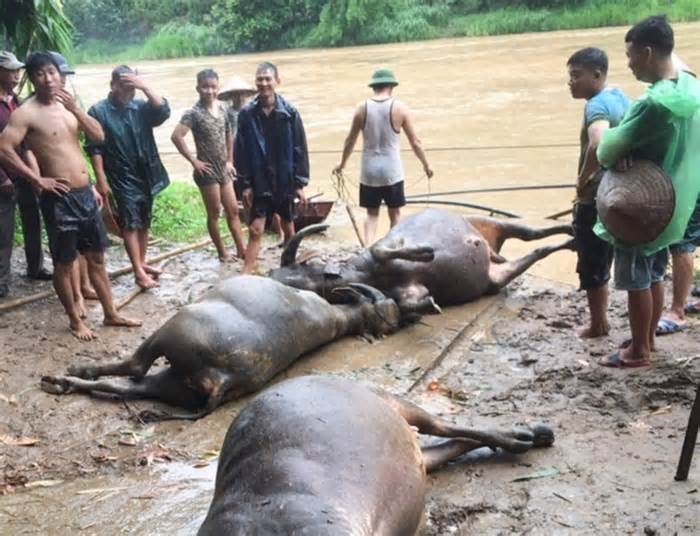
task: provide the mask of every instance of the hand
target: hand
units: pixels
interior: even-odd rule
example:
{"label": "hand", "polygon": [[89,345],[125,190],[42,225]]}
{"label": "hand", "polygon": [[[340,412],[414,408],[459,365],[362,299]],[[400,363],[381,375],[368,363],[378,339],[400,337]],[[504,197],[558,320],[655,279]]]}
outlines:
{"label": "hand", "polygon": [[622,172],[626,171],[632,167],[633,162],[631,157],[629,156],[628,156],[621,159],[614,165],[614,170]]}
{"label": "hand", "polygon": [[76,112],[79,108],[74,96],[63,88],[61,88],[55,91],[55,97],[64,107],[68,111],[72,113]]}
{"label": "hand", "polygon": [[143,79],[135,73],[124,73],[120,75],[120,83],[127,87],[142,90],[140,91],[145,91],[147,86]]}
{"label": "hand", "polygon": [[332,171],[332,174],[339,177],[340,176],[342,175],[343,169],[344,166],[342,164],[338,164]]}
{"label": "hand", "polygon": [[213,175],[214,171],[212,167],[209,163],[199,160],[195,158],[192,163],[193,167],[199,175]]}
{"label": "hand", "polygon": [[431,169],[429,165],[424,165],[424,172],[428,179],[432,178],[434,174],[433,170]]}
{"label": "hand", "polygon": [[297,188],[295,191],[295,195],[298,197],[300,205],[304,207],[307,203],[307,200],[302,188]]}
{"label": "hand", "polygon": [[39,193],[48,192],[60,196],[70,191],[70,181],[63,177],[56,178],[42,177],[35,183],[35,187],[39,190]]}
{"label": "hand", "polygon": [[250,209],[252,207],[253,197],[253,192],[252,188],[246,188],[242,193],[242,199],[244,206],[246,209]]}
{"label": "hand", "polygon": [[95,190],[99,193],[101,197],[105,200],[112,194],[111,189],[105,179],[104,182],[99,182],[94,186]]}
{"label": "hand", "polygon": [[225,170],[227,174],[233,178],[235,178],[237,175],[235,168],[232,162],[227,161],[225,165]]}
{"label": "hand", "polygon": [[102,209],[104,204],[102,196],[98,191],[96,187],[93,184],[92,190],[94,197],[98,207],[100,210]]}

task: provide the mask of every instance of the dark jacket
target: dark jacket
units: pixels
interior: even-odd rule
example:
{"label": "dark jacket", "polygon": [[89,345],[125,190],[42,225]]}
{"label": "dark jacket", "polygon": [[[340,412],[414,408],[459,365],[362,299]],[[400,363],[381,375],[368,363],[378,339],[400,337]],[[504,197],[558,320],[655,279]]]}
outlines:
{"label": "dark jacket", "polygon": [[243,189],[252,188],[256,198],[274,197],[278,199],[293,195],[296,189],[306,186],[309,181],[309,163],[305,132],[301,118],[297,110],[277,94],[273,114],[278,157],[274,165],[275,174],[267,171],[267,158],[268,152],[260,116],[263,113],[258,96],[240,111],[238,119],[238,130],[234,144],[234,164]]}
{"label": "dark jacket", "polygon": [[89,108],[88,114],[98,120],[104,129],[105,139],[103,143],[88,143],[86,148],[90,155],[100,154],[103,158],[105,174],[117,200],[125,198],[133,200],[148,196],[154,196],[165,188],[169,183],[168,175],[160,159],[152,130],[167,120],[170,115],[170,109],[166,99],[160,107],[155,107],[145,100],[133,100],[123,108],[116,106],[108,97]]}

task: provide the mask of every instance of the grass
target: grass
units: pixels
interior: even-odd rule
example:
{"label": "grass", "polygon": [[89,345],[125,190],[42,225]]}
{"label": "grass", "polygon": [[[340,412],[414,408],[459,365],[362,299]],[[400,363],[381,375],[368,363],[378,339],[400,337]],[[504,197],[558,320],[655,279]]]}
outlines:
{"label": "grass", "polygon": [[442,36],[477,36],[587,28],[622,25],[630,25],[650,15],[665,13],[672,22],[686,22],[700,19],[700,3],[696,0],[620,0],[612,2],[608,0],[591,0],[581,6],[572,8],[544,9],[506,8],[483,13],[475,13],[460,15],[452,18],[447,27],[440,32]]}

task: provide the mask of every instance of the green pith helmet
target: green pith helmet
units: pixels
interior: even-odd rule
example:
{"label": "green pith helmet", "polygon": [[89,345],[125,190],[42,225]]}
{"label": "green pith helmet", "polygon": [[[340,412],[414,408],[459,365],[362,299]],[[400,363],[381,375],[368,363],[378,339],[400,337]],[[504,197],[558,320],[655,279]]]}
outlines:
{"label": "green pith helmet", "polygon": [[389,84],[394,86],[398,86],[398,82],[391,70],[384,68],[375,71],[371,79],[368,84],[368,86],[372,87],[376,85]]}

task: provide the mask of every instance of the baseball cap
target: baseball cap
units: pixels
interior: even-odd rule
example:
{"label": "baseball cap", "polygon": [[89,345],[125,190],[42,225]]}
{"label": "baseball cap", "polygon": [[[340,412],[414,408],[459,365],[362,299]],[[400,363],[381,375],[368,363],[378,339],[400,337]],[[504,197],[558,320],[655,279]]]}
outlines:
{"label": "baseball cap", "polygon": [[72,69],[63,55],[57,52],[52,51],[47,52],[53,57],[55,61],[59,68],[59,72],[64,75],[72,75],[76,72]]}
{"label": "baseball cap", "polygon": [[0,51],[0,68],[3,68],[7,70],[15,70],[20,69],[24,67],[24,63],[20,62],[14,54],[8,51]]}

